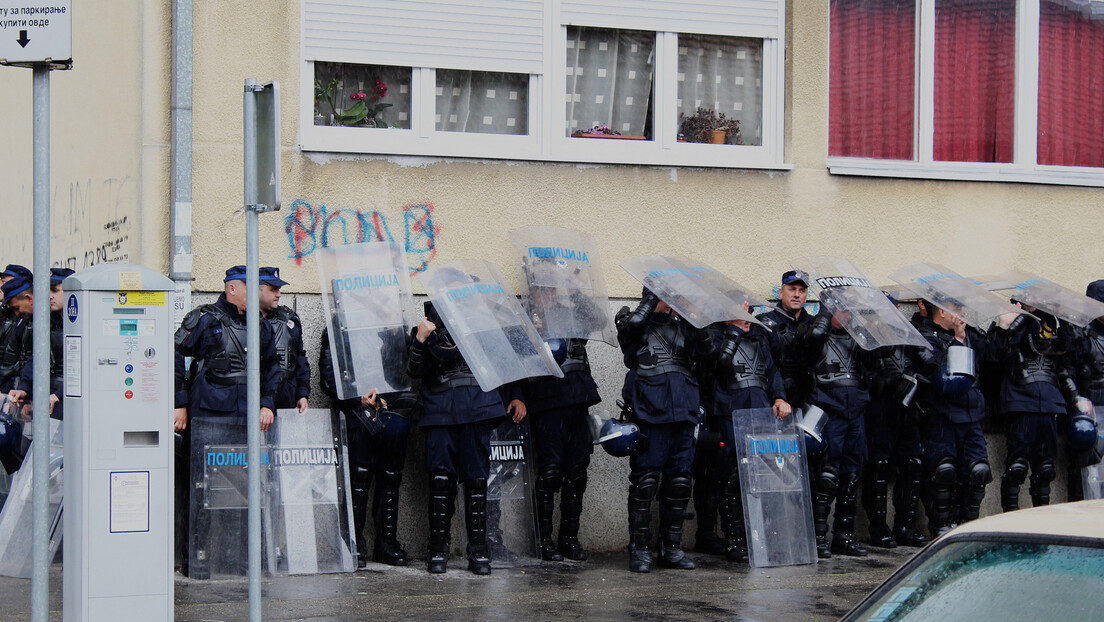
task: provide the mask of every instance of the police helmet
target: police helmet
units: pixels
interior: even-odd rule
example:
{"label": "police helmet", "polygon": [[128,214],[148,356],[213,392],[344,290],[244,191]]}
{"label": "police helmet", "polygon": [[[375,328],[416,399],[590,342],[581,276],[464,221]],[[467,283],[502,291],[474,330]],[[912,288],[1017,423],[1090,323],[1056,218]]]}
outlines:
{"label": "police helmet", "polygon": [[557,364],[558,365],[562,365],[567,356],[567,341],[564,339],[555,338],[546,340],[545,343]]}
{"label": "police helmet", "polygon": [[806,451],[809,456],[819,456],[825,453],[828,448],[822,437],[818,438],[806,432],[803,433]]}
{"label": "police helmet", "polygon": [[602,424],[598,441],[609,454],[616,457],[623,457],[631,455],[638,450],[640,435],[639,427],[633,423],[623,423],[611,417]]}
{"label": "police helmet", "polygon": [[1071,417],[1068,430],[1068,437],[1071,445],[1077,449],[1087,449],[1091,447],[1095,444],[1097,435],[1097,427],[1092,417],[1084,413],[1078,412]]}

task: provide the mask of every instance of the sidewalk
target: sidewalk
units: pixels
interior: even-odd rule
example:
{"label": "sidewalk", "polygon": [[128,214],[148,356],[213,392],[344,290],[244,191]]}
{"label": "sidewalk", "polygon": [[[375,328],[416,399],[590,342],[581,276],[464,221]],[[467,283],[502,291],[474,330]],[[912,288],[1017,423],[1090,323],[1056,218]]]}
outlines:
{"label": "sidewalk", "polygon": [[[263,619],[269,621],[349,622],[363,620],[527,620],[791,620],[836,620],[918,549],[900,548],[890,551],[875,550],[864,559],[835,557],[816,565],[766,569],[726,563],[719,558],[691,553],[699,568],[691,571],[655,570],[646,576],[627,572],[627,552],[598,553],[585,563],[550,563],[495,571],[488,578],[468,574],[464,560],[453,557],[446,575],[428,575],[420,558],[404,569],[375,564],[354,574],[281,577],[264,580]],[[247,580],[198,581],[176,576],[176,620],[180,622],[240,621],[248,619]],[[0,577],[0,622],[29,620],[30,581]],[[51,620],[61,621],[61,564],[51,567]]]}

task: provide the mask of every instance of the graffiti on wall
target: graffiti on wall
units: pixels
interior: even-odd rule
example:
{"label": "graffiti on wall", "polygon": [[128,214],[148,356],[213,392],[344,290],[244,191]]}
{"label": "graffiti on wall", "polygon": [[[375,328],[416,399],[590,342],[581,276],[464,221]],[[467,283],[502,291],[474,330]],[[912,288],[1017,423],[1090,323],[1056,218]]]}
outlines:
{"label": "graffiti on wall", "polygon": [[412,273],[419,273],[424,271],[437,254],[436,241],[440,230],[434,221],[434,206],[427,202],[409,204],[402,207],[401,242],[397,241],[386,215],[376,210],[363,211],[350,208],[330,208],[325,205],[315,206],[300,198],[292,203],[285,221],[285,228],[290,249],[289,258],[294,259],[297,265],[301,265],[303,259],[319,249],[360,242],[389,241],[400,243],[406,254]]}

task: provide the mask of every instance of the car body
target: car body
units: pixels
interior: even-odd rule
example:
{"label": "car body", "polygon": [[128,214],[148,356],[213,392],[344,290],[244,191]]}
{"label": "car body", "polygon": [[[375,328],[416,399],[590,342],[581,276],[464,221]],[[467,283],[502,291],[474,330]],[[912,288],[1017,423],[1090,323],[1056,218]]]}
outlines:
{"label": "car body", "polygon": [[1028,620],[1104,620],[1104,499],[1031,508],[987,517],[960,526],[924,548],[872,592],[841,620],[847,621],[892,622],[919,620],[941,622],[966,619],[970,622]]}

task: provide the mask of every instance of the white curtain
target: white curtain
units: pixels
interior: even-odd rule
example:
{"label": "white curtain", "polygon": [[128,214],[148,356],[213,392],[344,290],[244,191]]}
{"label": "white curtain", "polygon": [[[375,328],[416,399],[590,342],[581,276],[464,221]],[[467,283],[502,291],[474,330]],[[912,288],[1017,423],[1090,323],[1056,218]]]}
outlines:
{"label": "white curtain", "polygon": [[584,131],[597,125],[606,125],[622,134],[651,137],[651,104],[655,47],[655,34],[651,32],[575,27],[569,27],[567,35],[567,60],[566,115],[568,136],[575,131]]}
{"label": "white curtain", "polygon": [[529,74],[436,69],[435,127],[437,131],[448,131],[523,135],[528,134],[528,92]]}
{"label": "white curtain", "polygon": [[758,39],[703,35],[691,35],[679,34],[678,86],[678,110],[687,116],[694,115],[698,107],[711,108],[729,118],[740,120],[742,145],[762,145],[762,40]]}

